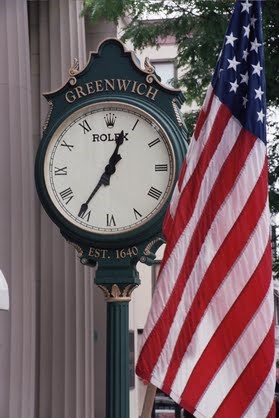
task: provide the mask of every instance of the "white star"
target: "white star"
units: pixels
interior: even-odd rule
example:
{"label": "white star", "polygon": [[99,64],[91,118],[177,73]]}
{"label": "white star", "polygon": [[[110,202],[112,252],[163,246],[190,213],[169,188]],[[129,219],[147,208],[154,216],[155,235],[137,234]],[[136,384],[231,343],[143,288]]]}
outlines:
{"label": "white star", "polygon": [[247,26],[243,26],[244,32],[245,30],[244,37],[246,36],[248,38],[249,38],[250,30],[250,25],[248,24]]}
{"label": "white star", "polygon": [[255,23],[258,19],[253,16],[252,18],[251,16],[251,24],[253,27],[254,29],[255,27]]}
{"label": "white star", "polygon": [[243,101],[243,105],[246,110],[248,100],[247,95],[242,97]]}
{"label": "white star", "polygon": [[249,13],[249,8],[253,5],[247,0],[246,1],[245,3],[241,3],[242,7],[242,8],[241,12],[246,11]]}
{"label": "white star", "polygon": [[248,75],[248,71],[244,74],[240,74],[241,78],[240,84],[241,83],[246,83],[248,85],[249,76]]}
{"label": "white star", "polygon": [[258,61],[257,65],[253,65],[252,63],[252,65],[254,69],[253,73],[251,74],[257,74],[259,77],[260,75],[261,70],[263,70],[263,67],[260,66],[260,62]]}
{"label": "white star", "polygon": [[243,58],[246,62],[247,60],[247,58],[249,54],[247,47],[243,52]]}
{"label": "white star", "polygon": [[263,93],[264,95],[264,90],[263,92],[260,85],[259,89],[255,89],[256,94],[255,99],[259,98],[261,100],[262,98]]}
{"label": "white star", "polygon": [[226,40],[226,45],[228,44],[232,44],[230,45],[234,46],[234,41],[238,39],[238,38],[233,36],[233,32],[232,31],[230,35],[226,35],[227,41]]}
{"label": "white star", "polygon": [[263,45],[260,43],[259,44],[256,37],[255,39],[252,43],[251,41],[251,51],[255,50],[258,54],[258,50],[259,46]]}
{"label": "white star", "polygon": [[230,92],[233,91],[236,93],[238,86],[239,88],[239,83],[238,85],[237,81],[236,79],[233,83],[231,82],[230,81],[231,87]]}
{"label": "white star", "polygon": [[261,121],[263,124],[263,119],[265,115],[262,111],[262,110],[259,112],[257,112],[258,116],[258,117],[257,121]]}
{"label": "white star", "polygon": [[232,60],[228,59],[229,64],[228,69],[233,68],[236,72],[236,68],[238,64],[239,66],[240,62],[236,61],[236,57],[232,57],[234,58]]}

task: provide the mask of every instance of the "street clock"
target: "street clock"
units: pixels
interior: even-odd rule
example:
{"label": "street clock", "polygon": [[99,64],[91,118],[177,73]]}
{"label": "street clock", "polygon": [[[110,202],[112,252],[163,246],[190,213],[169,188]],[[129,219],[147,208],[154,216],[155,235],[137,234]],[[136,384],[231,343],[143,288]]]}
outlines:
{"label": "street clock", "polygon": [[136,265],[139,260],[147,264],[152,264],[157,249],[164,242],[161,230],[164,217],[186,150],[186,130],[180,111],[184,98],[181,91],[163,85],[147,60],[143,70],[134,53],[127,51],[122,43],[115,39],[107,39],[100,46],[98,52],[92,54],[85,68],[79,71],[76,65],[70,69],[70,77],[67,83],[58,90],[44,95],[49,103],[49,110],[35,162],[35,178],[38,195],[45,210],[67,240],[77,249],[81,262],[94,267],[95,282],[104,292],[107,302],[107,370],[106,418],[129,418],[129,330],[128,307],[132,292],[140,283]]}
{"label": "street clock", "polygon": [[92,248],[108,249],[106,256],[110,258],[111,250],[127,248],[137,248],[141,244],[147,245],[151,240],[160,235],[164,216],[185,152],[185,140],[186,130],[179,111],[184,97],[179,90],[173,89],[162,84],[150,64],[146,64],[145,69],[141,69],[134,53],[127,51],[122,43],[115,39],[107,39],[101,44],[97,53],[92,53],[86,68],[80,72],[72,69],[70,79],[61,89],[45,95],[50,104],[50,111],[37,155],[35,173],[37,190],[43,206],[50,217],[60,229],[62,234],[88,257],[96,255]]}

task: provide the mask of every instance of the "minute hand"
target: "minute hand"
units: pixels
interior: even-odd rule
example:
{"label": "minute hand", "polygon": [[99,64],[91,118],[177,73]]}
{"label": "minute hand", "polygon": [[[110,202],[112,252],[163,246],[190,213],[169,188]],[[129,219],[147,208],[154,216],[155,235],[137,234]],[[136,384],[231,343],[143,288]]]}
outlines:
{"label": "minute hand", "polygon": [[117,137],[115,141],[116,143],[116,147],[114,151],[109,160],[108,164],[105,168],[105,170],[101,176],[99,181],[90,195],[86,202],[82,204],[79,212],[78,216],[81,217],[85,214],[88,208],[88,204],[102,185],[107,186],[110,184],[110,178],[112,174],[116,171],[116,165],[121,159],[122,158],[120,154],[118,154],[118,150],[124,139],[124,131],[122,130],[120,134]]}

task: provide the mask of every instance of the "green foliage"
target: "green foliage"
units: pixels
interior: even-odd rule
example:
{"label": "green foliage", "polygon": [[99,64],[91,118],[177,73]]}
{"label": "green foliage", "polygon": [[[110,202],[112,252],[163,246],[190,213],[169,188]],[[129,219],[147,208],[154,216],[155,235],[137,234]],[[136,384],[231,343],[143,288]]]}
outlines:
{"label": "green foliage", "polygon": [[83,14],[85,14],[94,22],[96,22],[103,18],[108,19],[106,20],[117,22],[119,16],[123,14],[129,6],[130,2],[129,0],[85,0]]}
{"label": "green foliage", "polygon": [[[101,18],[117,22],[119,18],[125,15],[128,22],[122,38],[124,42],[128,39],[132,41],[135,49],[142,49],[148,46],[159,46],[158,42],[160,38],[170,35],[175,36],[178,46],[177,67],[183,69],[181,78],[174,85],[183,89],[188,104],[196,103],[200,105],[203,101],[207,87],[211,79],[218,56],[223,44],[224,36],[235,1],[231,0],[105,0],[85,0],[85,11],[95,22]],[[265,54],[267,89],[267,106],[279,106],[279,13],[278,0],[268,0],[263,3],[263,29],[265,45]],[[268,122],[272,138],[268,149],[269,161],[270,203],[272,213],[279,213],[279,192],[278,188],[279,176],[279,155],[278,120],[275,128],[271,117]],[[193,112],[186,116],[186,123],[191,134],[197,114]],[[145,15],[157,14],[161,18],[152,20],[146,20]]]}
{"label": "green foliage", "polygon": [[268,134],[272,139],[268,145],[267,150],[268,155],[269,171],[269,197],[271,213],[275,215],[279,213],[279,128],[279,124],[278,117],[276,118],[276,111],[278,114],[278,110],[270,109],[269,111],[268,118],[269,122],[268,127]]}
{"label": "green foliage", "polygon": [[[158,45],[158,38],[168,35],[175,35],[178,46],[177,65],[184,68],[183,76],[178,80],[178,85],[185,89],[188,103],[194,102],[201,104],[207,87],[212,75],[218,55],[221,49],[230,14],[234,4],[234,0],[148,0],[85,0],[84,13],[88,14],[93,21],[98,21],[101,17],[115,22],[125,14],[128,18],[129,23],[125,29],[123,40],[131,39],[136,49],[142,49],[148,45]],[[265,42],[266,75],[267,81],[268,105],[279,105],[279,23],[279,10],[277,0],[269,0],[263,3],[263,22]],[[152,21],[143,19],[147,15],[157,14],[161,17]]]}

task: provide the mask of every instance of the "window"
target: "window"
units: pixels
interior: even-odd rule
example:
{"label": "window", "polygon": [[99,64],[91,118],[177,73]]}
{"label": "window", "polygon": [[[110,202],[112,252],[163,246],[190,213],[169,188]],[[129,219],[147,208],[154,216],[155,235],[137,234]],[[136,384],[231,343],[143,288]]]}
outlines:
{"label": "window", "polygon": [[175,62],[176,61],[172,60],[164,61],[151,61],[151,63],[155,68],[155,70],[158,75],[161,79],[161,82],[165,84],[171,85],[171,81],[176,78],[176,71]]}

